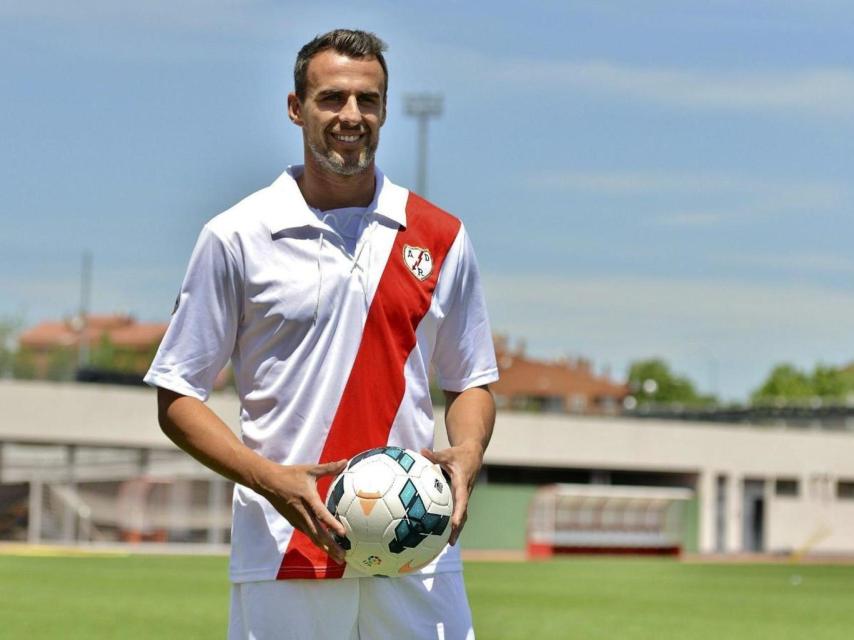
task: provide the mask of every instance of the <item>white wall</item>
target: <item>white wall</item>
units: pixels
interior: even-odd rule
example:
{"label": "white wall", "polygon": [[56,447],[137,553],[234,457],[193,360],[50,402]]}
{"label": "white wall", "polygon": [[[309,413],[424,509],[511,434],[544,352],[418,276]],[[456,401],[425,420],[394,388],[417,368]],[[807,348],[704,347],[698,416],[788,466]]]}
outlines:
{"label": "white wall", "polygon": [[[697,488],[700,506],[699,547],[702,552],[715,552],[716,478],[722,474],[727,480],[726,525],[726,551],[743,551],[743,483],[748,479],[765,479],[765,549],[776,553],[804,549],[814,553],[854,553],[854,501],[836,498],[837,479],[854,480],[854,433],[650,420],[500,413],[485,460],[487,464],[693,473],[698,475]],[[801,496],[794,498],[773,495],[775,478],[798,478]],[[447,441],[438,428],[437,445]]]}
{"label": "white wall", "polygon": [[[766,550],[785,551],[807,547],[814,552],[854,553],[854,501],[836,499],[835,488],[838,478],[854,480],[854,433],[718,425],[650,420],[525,414],[500,412],[494,436],[486,455],[487,464],[672,472],[697,474],[700,506],[700,550],[712,552],[715,548],[715,478],[723,473],[728,479],[727,522],[727,550],[741,551],[742,533],[742,483],[746,478],[766,479]],[[154,390],[77,384],[0,381],[0,442],[29,442],[165,448],[173,447],[157,427]],[[239,405],[235,396],[221,393],[211,398],[211,406],[236,430]],[[774,478],[799,478],[801,493],[796,499],[773,495]],[[444,446],[441,410],[437,416],[437,446]]]}

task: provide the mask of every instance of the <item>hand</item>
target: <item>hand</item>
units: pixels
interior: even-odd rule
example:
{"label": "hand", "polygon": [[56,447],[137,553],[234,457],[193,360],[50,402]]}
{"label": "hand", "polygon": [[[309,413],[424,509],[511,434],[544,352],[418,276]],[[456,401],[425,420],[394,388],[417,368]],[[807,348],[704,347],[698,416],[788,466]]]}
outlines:
{"label": "hand", "polygon": [[330,531],[342,536],[346,533],[344,526],[329,512],[317,491],[317,478],[328,475],[336,475],[344,469],[347,463],[347,459],[329,463],[309,465],[276,465],[270,474],[265,478],[263,495],[281,515],[297,529],[306,534],[314,544],[324,551],[336,562],[340,564],[344,563],[344,551],[335,541]]}
{"label": "hand", "polygon": [[455,545],[458,539],[467,518],[467,503],[482,465],[483,449],[476,441],[468,441],[458,445],[434,452],[423,448],[420,453],[433,463],[438,464],[447,472],[451,479],[451,484],[453,489],[454,509],[451,519],[451,532],[448,544]]}

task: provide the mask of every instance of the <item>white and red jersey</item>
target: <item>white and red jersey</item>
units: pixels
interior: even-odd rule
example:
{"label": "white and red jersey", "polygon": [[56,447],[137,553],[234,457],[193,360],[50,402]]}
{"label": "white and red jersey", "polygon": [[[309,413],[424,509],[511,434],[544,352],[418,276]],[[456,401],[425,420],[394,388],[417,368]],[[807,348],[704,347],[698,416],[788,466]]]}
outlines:
{"label": "white and red jersey", "polygon": [[[220,370],[231,359],[241,403],[240,423],[243,442],[261,455],[283,464],[305,464],[346,459],[365,449],[389,444],[417,450],[432,446],[434,426],[427,374],[433,364],[441,387],[453,392],[496,381],[498,376],[491,333],[473,251],[461,221],[376,173],[376,197],[367,210],[355,250],[351,253],[331,226],[307,206],[294,179],[303,168],[293,166],[272,184],[206,223],[196,244],[169,328],[144,381],[205,401]],[[338,578],[351,573],[330,560],[256,493],[241,485],[235,486],[230,577],[235,582],[296,578]],[[449,548],[422,572],[460,569],[457,548]],[[320,479],[317,489],[324,498],[332,477]]]}

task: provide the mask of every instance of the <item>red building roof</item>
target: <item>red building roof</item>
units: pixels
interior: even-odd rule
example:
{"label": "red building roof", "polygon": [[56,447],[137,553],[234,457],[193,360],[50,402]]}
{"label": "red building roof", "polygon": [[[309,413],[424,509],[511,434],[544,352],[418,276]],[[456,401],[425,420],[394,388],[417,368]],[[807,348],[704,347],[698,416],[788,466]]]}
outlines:
{"label": "red building roof", "polygon": [[561,400],[565,410],[576,410],[597,412],[607,406],[618,405],[629,392],[626,384],[611,380],[607,375],[598,375],[593,372],[590,361],[582,358],[547,361],[534,359],[525,355],[524,348],[510,349],[506,338],[498,336],[495,340],[500,379],[490,387],[496,395],[505,399],[512,405],[522,399],[546,399]]}
{"label": "red building roof", "polygon": [[88,315],[84,324],[79,317],[69,318],[59,322],[53,321],[43,322],[23,332],[19,338],[20,347],[41,350],[55,348],[77,348],[82,341],[95,346],[105,335],[114,345],[139,350],[146,350],[157,346],[165,333],[168,324],[162,323],[137,323],[130,315],[117,314],[113,315]]}

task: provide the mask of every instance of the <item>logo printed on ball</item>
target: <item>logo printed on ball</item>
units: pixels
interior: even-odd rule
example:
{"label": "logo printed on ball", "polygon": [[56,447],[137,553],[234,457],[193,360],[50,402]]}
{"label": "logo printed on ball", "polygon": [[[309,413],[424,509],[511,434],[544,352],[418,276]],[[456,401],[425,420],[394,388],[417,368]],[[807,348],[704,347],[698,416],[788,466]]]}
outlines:
{"label": "logo printed on ball", "polygon": [[363,560],[362,563],[366,566],[371,567],[380,565],[382,563],[382,559],[374,555],[371,555]]}

